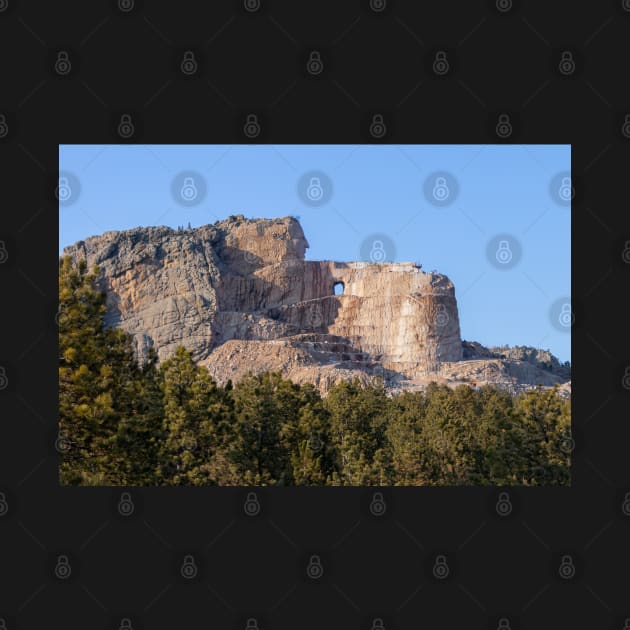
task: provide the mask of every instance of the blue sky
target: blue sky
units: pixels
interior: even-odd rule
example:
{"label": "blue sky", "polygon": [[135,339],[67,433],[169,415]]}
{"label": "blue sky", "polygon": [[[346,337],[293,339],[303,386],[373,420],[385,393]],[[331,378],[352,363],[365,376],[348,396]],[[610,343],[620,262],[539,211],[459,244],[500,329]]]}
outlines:
{"label": "blue sky", "polygon": [[449,276],[455,285],[462,337],[488,345],[529,345],[551,350],[562,361],[570,360],[570,326],[558,325],[570,304],[570,145],[228,145],[61,145],[60,153],[59,251],[78,240],[107,231],[148,225],[199,226],[241,213],[250,218],[298,216],[310,245],[306,259],[415,261]]}

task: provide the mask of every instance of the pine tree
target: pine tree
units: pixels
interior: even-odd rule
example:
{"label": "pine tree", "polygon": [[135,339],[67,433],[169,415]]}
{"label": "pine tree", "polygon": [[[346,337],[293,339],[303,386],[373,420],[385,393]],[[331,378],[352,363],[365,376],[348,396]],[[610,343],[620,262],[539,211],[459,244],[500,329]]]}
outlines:
{"label": "pine tree", "polygon": [[[351,383],[339,383],[329,391],[325,404],[331,416],[331,439],[337,454],[336,467],[338,471],[337,481],[345,485],[369,485],[378,484],[388,475],[390,456],[386,438],[387,412],[389,402],[382,382],[362,387],[357,380]],[[384,451],[375,459],[379,450]]]}
{"label": "pine tree", "polygon": [[[248,485],[285,485],[292,483],[291,474],[290,452],[282,438],[283,424],[287,424],[291,417],[290,406],[293,402],[289,393],[292,383],[284,381],[279,373],[268,372],[260,375],[249,375],[235,386],[232,393],[235,403],[236,436],[234,455],[243,474],[244,483]],[[278,404],[281,398],[284,404]]]}
{"label": "pine tree", "polygon": [[71,447],[61,455],[60,473],[62,484],[126,484],[136,480],[129,472],[128,462],[137,454],[128,450],[118,437],[122,421],[133,423],[137,405],[143,401],[137,389],[141,374],[134,357],[131,337],[122,331],[104,327],[103,318],[106,310],[105,294],[97,289],[98,267],[88,273],[86,261],[81,260],[75,265],[69,257],[62,257],[59,266],[59,346],[60,356],[59,379],[59,431]]}
{"label": "pine tree", "polygon": [[520,439],[520,453],[524,462],[522,483],[530,485],[570,485],[570,448],[566,445],[570,444],[571,419],[570,412],[570,400],[563,400],[554,388],[549,390],[523,392],[515,400],[515,408],[520,417],[518,432]]}
{"label": "pine tree", "polygon": [[163,483],[170,485],[212,485],[222,482],[217,477],[218,472],[229,466],[229,461],[217,465],[217,450],[226,446],[228,428],[231,423],[231,409],[226,399],[226,392],[218,387],[206,368],[195,363],[190,352],[180,345],[173,356],[162,364],[160,371],[163,384],[164,413],[163,428],[164,439],[159,454],[158,474]]}

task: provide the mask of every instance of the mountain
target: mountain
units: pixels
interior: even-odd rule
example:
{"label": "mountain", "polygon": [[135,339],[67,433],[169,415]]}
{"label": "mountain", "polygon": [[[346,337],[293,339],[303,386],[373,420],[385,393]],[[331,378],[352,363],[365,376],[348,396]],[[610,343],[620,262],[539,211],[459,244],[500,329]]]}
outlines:
{"label": "mountain", "polygon": [[142,227],[95,236],[65,248],[64,254],[100,267],[99,287],[107,294],[106,326],[123,328],[133,336],[138,361],[143,361],[153,347],[161,361],[171,356],[179,345],[185,346],[219,383],[238,380],[249,371],[278,370],[296,382],[312,382],[324,393],[336,382],[357,378],[364,383],[381,375],[390,391],[424,388],[430,381],[478,386],[493,382],[514,392],[533,387],[563,385],[562,391],[570,392],[569,373],[553,356],[534,349],[487,348],[461,339],[454,284],[443,274],[423,271],[416,263],[307,261],[304,254],[309,245],[298,221],[292,217],[276,219],[249,219],[237,214],[217,223],[194,228]]}

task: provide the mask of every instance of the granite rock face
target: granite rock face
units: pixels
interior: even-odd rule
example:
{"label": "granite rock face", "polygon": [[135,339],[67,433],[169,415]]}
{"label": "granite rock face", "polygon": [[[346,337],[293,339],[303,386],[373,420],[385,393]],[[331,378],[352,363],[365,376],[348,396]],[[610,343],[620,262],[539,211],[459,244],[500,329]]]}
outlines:
{"label": "granite rock face", "polygon": [[[296,218],[248,220],[240,214],[214,224],[186,230],[163,227],[138,228],[91,237],[65,249],[63,253],[100,267],[99,287],[107,293],[106,325],[120,327],[132,334],[139,362],[144,360],[152,346],[163,361],[182,343],[221,383],[230,378],[237,380],[248,371],[279,370],[297,382],[313,382],[323,393],[336,381],[357,377],[364,381],[380,374],[392,388],[407,381],[410,388],[454,365],[466,364],[464,352],[471,353],[462,343],[454,286],[445,275],[424,272],[415,264],[318,261],[304,260],[308,243]],[[335,286],[343,289],[336,295]]]}

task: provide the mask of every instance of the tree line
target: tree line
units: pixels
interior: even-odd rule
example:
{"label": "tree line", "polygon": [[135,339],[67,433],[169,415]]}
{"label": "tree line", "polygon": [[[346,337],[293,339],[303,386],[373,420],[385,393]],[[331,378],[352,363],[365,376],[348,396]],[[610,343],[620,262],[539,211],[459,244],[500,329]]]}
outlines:
{"label": "tree line", "polygon": [[570,401],[559,396],[555,390],[533,390],[514,396],[496,387],[471,388],[463,385],[455,389],[431,383],[424,392],[404,392],[390,397],[380,379],[365,387],[357,381],[337,384],[323,398],[311,384],[296,384],[274,372],[251,374],[237,383],[219,386],[182,345],[170,359],[158,363],[155,353],[141,366],[135,361],[132,338],[122,330],[104,327],[105,295],[97,289],[98,268],[88,269],[85,260],[75,263],[63,256],[59,264],[59,430],[65,446],[60,455],[60,479],[65,485],[333,485],[568,485],[570,481]]}

